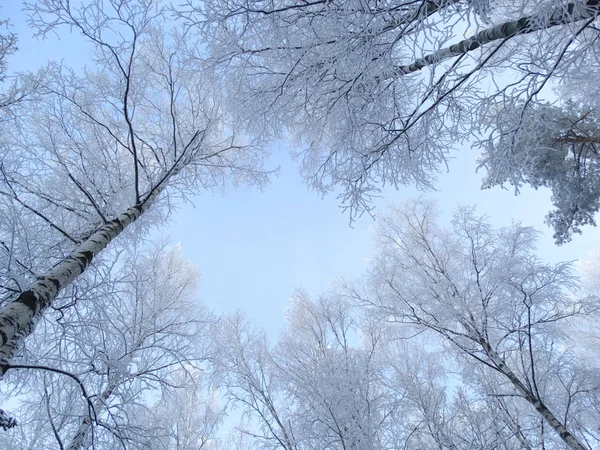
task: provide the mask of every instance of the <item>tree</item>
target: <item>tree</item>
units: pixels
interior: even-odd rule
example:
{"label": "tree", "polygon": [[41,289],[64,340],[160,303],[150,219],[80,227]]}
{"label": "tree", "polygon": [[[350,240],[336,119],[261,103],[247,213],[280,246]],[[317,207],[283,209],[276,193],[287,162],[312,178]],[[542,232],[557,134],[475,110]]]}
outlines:
{"label": "tree", "polygon": [[556,242],[560,244],[569,241],[573,233],[581,233],[580,226],[588,224],[595,225],[594,215],[600,208],[600,122],[597,108],[592,105],[580,105],[570,101],[561,106],[532,101],[527,109],[527,115],[523,114],[523,105],[506,105],[496,117],[495,136],[486,142],[486,149],[481,158],[481,164],[486,167],[488,173],[484,183],[485,188],[508,182],[515,186],[516,192],[525,183],[537,188],[542,186],[552,189],[552,201],[557,209],[548,214],[547,221],[554,229]]}
{"label": "tree", "polygon": [[164,390],[157,408],[158,423],[166,432],[162,440],[162,447],[158,446],[155,441],[153,448],[162,448],[166,450],[201,450],[205,448],[212,448],[210,444],[216,441],[216,432],[223,418],[223,411],[214,392],[205,392],[205,382],[201,372],[186,371],[178,376],[184,379],[178,382],[179,386],[175,389]]}
{"label": "tree", "polygon": [[[498,230],[493,230],[484,218],[477,217],[471,209],[461,208],[455,216],[451,230],[440,229],[435,223],[433,206],[423,201],[392,209],[390,216],[382,221],[378,233],[379,251],[370,274],[369,294],[353,291],[354,297],[372,306],[386,322],[407,324],[421,330],[433,332],[451,347],[461,359],[467,378],[489,396],[519,398],[520,402],[510,414],[522,419],[534,413],[571,449],[585,449],[597,444],[599,438],[589,419],[597,413],[590,407],[600,388],[595,377],[573,356],[562,327],[573,317],[594,311],[596,299],[576,295],[576,285],[569,262],[550,265],[543,264],[534,256],[536,236],[535,230],[518,225]],[[527,438],[533,449],[536,439],[549,439],[543,436]]]}
{"label": "tree", "polygon": [[77,306],[65,307],[46,316],[32,337],[36,346],[14,360],[6,381],[21,402],[19,413],[22,419],[19,427],[26,431],[20,440],[21,430],[3,434],[4,448],[12,441],[17,448],[58,448],[72,450],[88,448],[131,448],[184,449],[183,442],[197,446],[213,437],[221,414],[214,404],[201,415],[198,400],[204,384],[199,375],[207,355],[206,333],[213,318],[198,301],[197,292],[198,271],[182,258],[177,247],[154,246],[121,253],[113,265],[88,272],[85,277],[98,279],[86,290],[72,290],[69,300]]}
{"label": "tree", "polygon": [[433,448],[458,450],[463,449],[490,448],[518,449],[531,448],[527,440],[518,430],[521,417],[512,415],[504,404],[511,401],[504,398],[492,397],[476,391],[467,381],[456,376],[460,369],[447,354],[447,350],[428,339],[423,339],[388,330],[384,353],[386,372],[385,385],[389,390],[386,395],[400,405],[389,420],[385,432],[393,432],[387,448],[410,449]]}
{"label": "tree", "polygon": [[[9,31],[9,21],[5,19],[0,21],[0,28],[3,31],[0,35],[0,82],[5,83],[7,76],[6,74],[8,65],[7,60],[9,56],[16,52],[17,48],[17,38],[15,34]],[[11,86],[8,91],[9,92],[4,93],[0,102],[0,110],[3,110],[15,102],[15,95],[13,86]]]}
{"label": "tree", "polygon": [[[361,328],[353,306],[334,295],[321,297],[313,302],[303,291],[297,291],[293,298],[287,314],[288,327],[274,350],[275,366],[278,370],[277,375],[290,408],[291,423],[295,425],[293,433],[301,449],[327,449],[366,450],[389,448],[390,443],[383,441],[390,436],[383,433],[388,427],[388,420],[394,407],[394,399],[387,396],[381,384],[383,367],[380,363],[380,334],[376,328]],[[364,334],[362,342],[358,341],[358,334],[361,330]]]}
{"label": "tree", "polygon": [[[250,429],[242,424],[237,428],[242,436],[250,436],[253,443],[257,443],[260,448],[281,448],[287,450],[296,450],[297,446],[292,428],[292,423],[288,420],[287,409],[282,403],[281,389],[274,373],[274,362],[264,332],[256,331],[240,313],[220,320],[211,333],[215,349],[211,363],[211,376],[215,383],[223,392],[224,398],[230,403],[242,409],[242,416],[259,422],[253,422]],[[258,431],[254,431],[254,425],[258,426]]]}
{"label": "tree", "polygon": [[230,443],[235,448],[312,450],[331,449],[383,449],[398,450],[429,448],[449,449],[502,448],[509,449],[536,448],[528,439],[539,427],[539,423],[530,423],[513,404],[515,400],[510,397],[496,397],[476,390],[476,386],[456,377],[456,363],[449,358],[446,350],[428,340],[399,333],[396,327],[383,326],[380,317],[368,314],[364,306],[350,303],[342,291],[328,293],[313,301],[301,290],[294,294],[287,315],[288,325],[275,344],[269,345],[265,335],[253,329],[238,315],[217,325],[218,332],[213,336],[220,352],[215,352],[213,379],[223,389],[232,409],[239,408],[243,419]]}
{"label": "tree", "polygon": [[218,78],[203,66],[198,57],[201,45],[189,41],[179,29],[167,23],[163,7],[148,1],[96,1],[77,6],[64,0],[43,0],[26,4],[33,24],[41,35],[69,26],[84,36],[93,49],[93,66],[80,73],[55,64],[42,97],[33,105],[18,105],[12,121],[2,124],[0,192],[6,212],[0,232],[6,255],[2,263],[3,304],[0,309],[0,375],[6,372],[15,349],[32,330],[32,325],[54,301],[59,292],[79,277],[104,248],[142,216],[147,217],[134,231],[138,234],[167,218],[175,199],[198,189],[220,188],[228,183],[265,183],[267,174],[261,169],[262,153],[259,147],[248,147],[226,123],[220,104]]}
{"label": "tree", "polygon": [[[502,115],[505,106],[516,110],[511,114],[522,119],[535,112],[536,98],[544,96],[556,80],[572,86],[589,86],[598,77],[597,50],[597,18],[600,7],[598,0],[494,2],[476,0],[366,1],[311,0],[299,3],[287,1],[190,0],[178,11],[192,27],[208,37],[215,64],[220,66],[234,89],[236,113],[249,130],[272,135],[287,130],[300,142],[303,173],[312,185],[324,193],[341,187],[340,200],[353,216],[371,208],[371,198],[384,185],[415,184],[421,188],[432,188],[437,170],[446,165],[451,146],[496,131],[496,114]],[[590,222],[569,214],[568,206],[557,200],[558,214],[576,225]],[[551,219],[562,239],[568,239],[564,224]],[[515,131],[523,125],[516,120]],[[583,69],[588,77],[578,76]]]}

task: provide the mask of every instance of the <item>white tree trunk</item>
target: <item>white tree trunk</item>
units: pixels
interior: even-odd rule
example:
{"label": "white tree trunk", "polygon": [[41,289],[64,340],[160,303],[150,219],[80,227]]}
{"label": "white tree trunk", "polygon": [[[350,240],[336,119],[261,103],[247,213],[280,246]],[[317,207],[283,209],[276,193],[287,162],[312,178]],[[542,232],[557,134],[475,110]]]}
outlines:
{"label": "white tree trunk", "polygon": [[[137,220],[142,214],[148,210],[163,188],[164,184],[159,188],[155,189],[144,201],[130,208],[113,220],[108,222],[101,227],[82,243],[68,256],[30,286],[17,297],[0,308],[0,380],[10,367],[10,361],[19,343],[32,332],[34,323],[39,314],[49,307],[60,291],[81,275],[97,255],[128,226]],[[0,427],[6,430],[17,425],[16,420],[8,415],[4,410],[0,409]]]}
{"label": "white tree trunk", "polygon": [[593,18],[597,16],[600,10],[600,0],[588,0],[584,3],[569,3],[563,8],[557,8],[546,14],[525,16],[513,21],[506,22],[491,28],[486,29],[469,38],[425,56],[408,65],[396,67],[391,78],[404,75],[418,71],[429,65],[441,62],[447,59],[465,54],[493,41],[511,38],[518,35],[522,35],[557,26]]}
{"label": "white tree trunk", "polygon": [[92,426],[92,415],[97,416],[104,408],[108,399],[117,387],[120,381],[115,381],[111,383],[93,403],[93,411],[90,411],[90,415],[83,418],[77,432],[66,449],[67,450],[80,450],[84,445],[89,432]]}
{"label": "white tree trunk", "polygon": [[162,189],[157,188],[153,191],[152,195],[140,203],[131,207],[114,219],[103,225],[81,244],[69,255],[15,298],[0,309],[0,380],[10,366],[10,360],[19,342],[32,332],[32,326],[36,317],[51,304],[61,290],[82,274],[96,256],[128,226],[137,220],[142,214],[148,210]]}
{"label": "white tree trunk", "polygon": [[510,380],[513,385],[555,431],[566,444],[570,448],[574,450],[588,450],[578,439],[569,432],[565,426],[549,409],[541,400],[540,398],[527,388],[512,370],[506,365],[504,361],[489,344],[486,340],[480,337],[479,342],[500,373]]}
{"label": "white tree trunk", "polygon": [[[92,427],[93,419],[96,420],[102,410],[106,408],[107,401],[113,393],[126,379],[126,374],[119,370],[116,375],[110,376],[106,387],[92,404],[93,409],[87,416],[82,419],[79,427],[68,446],[65,450],[81,450],[86,442],[90,431]],[[133,359],[133,353],[142,346],[142,342],[137,342],[130,351],[128,356],[122,361],[123,367],[127,368],[131,363]]]}

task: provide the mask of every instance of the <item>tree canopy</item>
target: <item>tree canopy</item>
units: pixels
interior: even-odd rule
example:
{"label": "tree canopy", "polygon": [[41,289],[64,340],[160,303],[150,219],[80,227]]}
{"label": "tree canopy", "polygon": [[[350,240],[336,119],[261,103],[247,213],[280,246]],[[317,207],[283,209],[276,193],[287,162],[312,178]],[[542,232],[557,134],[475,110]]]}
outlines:
{"label": "tree canopy", "polygon": [[234,186],[265,186],[272,172],[266,169],[269,146],[278,139],[288,139],[305,181],[322,194],[335,192],[351,219],[370,210],[385,185],[432,189],[458,146],[470,145],[484,175],[482,187],[550,188],[554,208],[547,216],[556,244],[565,244],[586,225],[593,225],[600,206],[599,0],[530,0],[490,2],[486,0],[188,0],[180,5],[158,0],[23,0],[24,8],[38,39],[54,34],[83,40],[92,52],[80,69],[49,61],[38,73],[12,72],[9,58],[19,50],[10,20],[0,19],[0,397],[8,412],[0,408],[0,447],[58,449],[258,450],[557,449],[589,450],[600,447],[600,416],[598,260],[583,261],[580,281],[574,262],[547,263],[538,257],[538,231],[518,222],[499,228],[472,206],[459,206],[448,225],[438,218],[436,204],[421,199],[390,206],[374,227],[374,249],[361,278],[333,280],[329,289],[316,296],[298,287],[292,294],[281,334],[257,328],[242,311],[215,314],[205,306],[198,291],[199,269],[184,258],[180,246],[156,239],[155,227],[167,224],[175,208],[193,195]]}
{"label": "tree canopy", "polygon": [[[486,186],[507,182],[552,187],[555,210],[547,218],[555,229],[557,243],[568,241],[581,225],[593,223],[593,215],[598,211],[597,175],[593,167],[599,133],[597,128],[586,130],[586,141],[564,142],[552,121],[575,121],[584,116],[591,126],[598,107],[591,92],[597,92],[598,65],[597,42],[598,37],[597,18],[600,6],[596,0],[499,2],[451,0],[400,1],[318,0],[305,2],[213,0],[198,2],[190,0],[180,13],[207,41],[214,63],[230,82],[231,107],[248,130],[260,134],[290,133],[299,143],[297,150],[302,162],[302,172],[310,184],[323,192],[340,190],[339,199],[352,216],[370,210],[373,197],[386,185],[413,184],[426,190],[435,187],[436,174],[447,165],[455,145],[469,142],[489,153],[494,148],[493,158],[483,157],[482,166],[490,172]],[[552,151],[562,154],[566,166],[553,168],[560,176],[538,170],[516,156],[523,151],[521,136],[530,134],[531,116],[538,116],[562,144],[554,143]],[[553,96],[554,119],[539,115],[544,96]],[[548,136],[542,141],[529,137],[528,152],[548,149]],[[581,154],[585,163],[578,169],[569,166],[570,154]],[[556,99],[552,92],[558,85],[567,86]],[[579,116],[573,116],[573,107],[579,110]]]}

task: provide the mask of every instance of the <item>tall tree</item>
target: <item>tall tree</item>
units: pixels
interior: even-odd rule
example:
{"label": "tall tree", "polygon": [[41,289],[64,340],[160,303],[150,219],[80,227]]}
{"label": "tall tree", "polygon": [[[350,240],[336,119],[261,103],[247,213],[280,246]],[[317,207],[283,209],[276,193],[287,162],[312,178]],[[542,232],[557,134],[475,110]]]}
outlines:
{"label": "tall tree", "polygon": [[[589,401],[596,396],[600,386],[577,361],[569,349],[561,324],[567,324],[571,318],[594,310],[595,299],[576,295],[574,278],[569,263],[550,265],[542,264],[534,255],[536,236],[535,230],[518,225],[496,231],[482,218],[478,217],[469,209],[462,209],[456,214],[451,231],[436,226],[433,205],[417,202],[393,209],[389,217],[382,221],[379,231],[379,251],[370,276],[371,293],[355,296],[371,304],[385,321],[406,324],[432,332],[449,344],[464,360],[465,373],[490,396],[512,396],[521,399],[523,409],[526,405],[570,448],[581,450],[597,445],[599,437],[590,423]],[[517,418],[529,414],[522,411]]]}
{"label": "tall tree", "polygon": [[[197,401],[204,387],[199,374],[207,356],[206,333],[213,319],[198,300],[197,291],[198,274],[196,268],[182,258],[177,247],[154,246],[120,253],[116,263],[87,272],[88,289],[72,289],[61,301],[72,305],[52,312],[38,326],[32,338],[36,345],[14,359],[5,382],[20,403],[21,430],[5,433],[0,438],[4,449],[13,440],[15,448],[55,448],[75,450],[99,446],[103,448],[134,448],[181,449],[189,447],[172,445],[172,441],[194,445],[213,439],[221,413],[214,405],[202,415]],[[177,405],[179,418],[172,412]]]}
{"label": "tall tree", "polygon": [[215,327],[211,334],[215,349],[211,363],[213,381],[222,391],[225,399],[233,406],[241,408],[243,416],[252,420],[248,428],[243,423],[237,428],[242,437],[250,437],[253,444],[259,448],[297,450],[297,446],[287,408],[282,400],[282,390],[275,373],[275,365],[265,333],[253,328],[240,313],[223,318]]}
{"label": "tall tree", "polygon": [[154,426],[158,422],[160,429],[165,431],[160,444],[154,442],[152,447],[167,450],[195,450],[212,449],[217,439],[217,431],[224,416],[224,411],[220,404],[216,393],[206,388],[202,371],[192,371],[188,369],[174,374],[173,378],[177,380],[178,386],[174,389],[164,389],[157,407],[158,411],[152,423]]}
{"label": "tall tree", "polygon": [[[285,129],[299,140],[303,172],[312,185],[326,193],[341,186],[340,202],[354,214],[370,209],[372,196],[384,185],[415,184],[421,188],[433,187],[437,171],[446,164],[451,147],[480,133],[496,132],[496,117],[506,106],[514,108],[515,117],[522,119],[535,111],[535,101],[559,81],[585,92],[599,74],[597,51],[599,4],[598,0],[491,2],[483,0],[421,0],[417,1],[335,0],[288,1],[190,0],[179,10],[192,26],[208,37],[216,64],[220,64],[235,90],[235,108],[241,122],[257,133],[277,134]],[[576,227],[589,221],[569,214],[569,206],[556,200],[557,212]],[[570,237],[564,226],[551,218],[561,241]],[[517,120],[513,127],[517,133],[522,124]],[[598,184],[594,173],[585,175]],[[582,68],[588,76],[579,77]]]}
{"label": "tall tree", "polygon": [[150,216],[136,228],[137,233],[166,219],[177,197],[199,189],[219,188],[228,183],[262,183],[266,181],[260,148],[244,146],[227,124],[220,106],[219,79],[202,65],[198,56],[202,46],[186,38],[182,31],[168,24],[163,7],[151,1],[94,1],[79,5],[63,0],[43,0],[26,4],[33,24],[43,35],[69,26],[82,35],[93,48],[92,66],[78,72],[56,65],[49,76],[44,95],[33,105],[17,105],[14,121],[2,123],[0,195],[7,209],[0,233],[6,256],[2,260],[3,303],[0,309],[0,376],[6,372],[15,349],[31,331],[33,323],[53,302],[58,294],[84,271],[103,249],[141,216]]}
{"label": "tall tree", "polygon": [[382,369],[379,359],[379,337],[376,329],[372,329],[375,335],[365,333],[363,343],[358,342],[359,323],[353,307],[337,296],[325,296],[313,301],[303,291],[297,291],[287,313],[288,327],[274,350],[278,378],[290,405],[291,423],[295,425],[294,435],[300,448],[311,449],[327,448],[336,449],[376,449],[384,447],[382,430],[387,428],[385,409],[392,405],[379,384]]}

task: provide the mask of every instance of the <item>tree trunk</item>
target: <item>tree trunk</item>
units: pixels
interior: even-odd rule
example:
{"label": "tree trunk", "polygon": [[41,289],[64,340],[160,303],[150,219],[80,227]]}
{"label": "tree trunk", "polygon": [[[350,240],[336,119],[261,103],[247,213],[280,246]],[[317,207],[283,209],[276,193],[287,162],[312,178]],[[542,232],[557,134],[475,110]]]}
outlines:
{"label": "tree trunk", "polygon": [[[67,450],[81,450],[85,443],[93,422],[92,417],[96,420],[101,411],[106,407],[106,403],[115,390],[125,381],[127,377],[122,371],[118,371],[115,375],[110,376],[106,387],[93,403],[93,411],[90,411],[88,415],[82,419],[79,427],[66,449]],[[142,346],[142,342],[138,342],[130,349],[129,353],[122,363],[125,368],[129,367],[133,359],[133,353]]]}
{"label": "tree trunk", "polygon": [[0,310],[0,378],[8,371],[9,365],[16,343],[31,333],[33,320],[51,304],[61,290],[82,274],[92,261],[95,256],[102,250],[129,225],[139,218],[147,208],[145,203],[130,208],[113,220],[103,225],[81,244],[68,256],[53,268],[45,275],[39,278],[16,298],[5,305]]}
{"label": "tree trunk", "polygon": [[589,450],[574,436],[568,431],[566,427],[548,408],[537,395],[527,388],[512,370],[506,365],[504,361],[496,352],[484,338],[480,337],[479,342],[496,367],[498,371],[508,378],[513,385],[554,430],[567,445],[570,448],[574,450]]}
{"label": "tree trunk", "polygon": [[392,77],[405,75],[420,70],[429,65],[441,62],[447,59],[465,54],[478,48],[487,43],[554,27],[596,17],[600,9],[600,0],[587,0],[586,4],[569,3],[563,8],[555,8],[547,14],[525,16],[513,21],[508,21],[494,27],[486,29],[469,38],[425,56],[408,65],[397,66]]}
{"label": "tree trunk", "polygon": [[[26,290],[20,293],[17,297],[0,308],[0,381],[10,367],[10,363],[15,351],[20,343],[33,331],[35,320],[45,309],[49,307],[60,291],[82,274],[96,256],[128,226],[137,220],[142,214],[148,210],[163,188],[162,186],[153,191],[144,201],[128,209],[116,218],[104,224],[82,243],[68,256],[37,280]],[[0,408],[0,428],[6,430],[17,425],[16,420]]]}
{"label": "tree trunk", "polygon": [[93,411],[90,411],[90,415],[83,418],[77,432],[66,449],[67,450],[80,450],[84,444],[92,425],[92,414],[97,416],[104,407],[106,402],[118,385],[118,382],[111,382],[97,399],[93,402]]}
{"label": "tree trunk", "polygon": [[50,270],[43,276],[38,278],[28,289],[20,293],[17,297],[0,308],[0,380],[10,367],[10,361],[18,344],[33,331],[33,324],[40,313],[49,307],[60,291],[82,274],[96,256],[128,226],[134,222],[149,209],[154,201],[163,189],[164,182],[143,201],[131,207],[114,219],[104,224],[82,243],[68,256]]}

